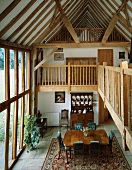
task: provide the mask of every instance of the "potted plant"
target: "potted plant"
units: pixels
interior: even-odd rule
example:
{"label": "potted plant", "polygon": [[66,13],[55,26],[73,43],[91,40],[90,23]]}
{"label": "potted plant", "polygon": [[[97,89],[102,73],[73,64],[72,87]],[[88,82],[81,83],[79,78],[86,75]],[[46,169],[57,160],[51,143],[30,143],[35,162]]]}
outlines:
{"label": "potted plant", "polygon": [[25,122],[25,136],[24,143],[26,144],[27,148],[27,152],[31,151],[38,148],[37,147],[37,146],[39,142],[39,140],[41,136],[38,125],[36,120],[37,120],[36,118],[30,115],[26,117]]}

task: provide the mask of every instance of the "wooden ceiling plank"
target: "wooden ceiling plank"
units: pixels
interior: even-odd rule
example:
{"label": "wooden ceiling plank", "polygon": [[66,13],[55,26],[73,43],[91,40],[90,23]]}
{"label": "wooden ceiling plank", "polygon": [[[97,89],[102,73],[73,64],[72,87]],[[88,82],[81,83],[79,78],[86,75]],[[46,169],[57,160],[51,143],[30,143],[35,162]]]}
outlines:
{"label": "wooden ceiling plank", "polygon": [[96,5],[93,1],[90,1],[90,5],[91,3],[90,7],[91,11],[94,11],[95,15],[95,16],[99,21],[101,24],[102,26],[103,24],[103,28],[105,28],[107,24],[106,22],[108,21],[104,18],[104,13],[103,15],[104,11],[100,5],[101,4]]}
{"label": "wooden ceiling plank", "polygon": [[125,37],[128,37],[126,39],[129,41],[128,39],[132,39],[131,38],[119,25],[116,25],[116,27],[119,33],[123,36],[124,33]]}
{"label": "wooden ceiling plank", "polygon": [[[122,25],[123,25],[123,28],[124,26],[126,30],[132,34],[132,28],[128,27],[127,24],[127,23],[124,17],[120,14],[118,14],[119,18],[118,22]],[[107,1],[108,5],[112,7],[113,10],[116,11],[116,8],[112,5],[110,1]],[[114,14],[112,12],[108,7],[107,5],[107,8],[105,9],[110,10],[108,11],[112,14],[110,15]],[[112,2],[116,5],[117,5],[116,1]],[[117,7],[119,8],[119,4]],[[122,36],[123,36],[123,35],[121,32]],[[101,1],[102,1],[103,0],[101,0]],[[114,0],[112,0],[112,1],[113,1]],[[118,26],[118,23],[117,24]],[[128,36],[128,38],[129,38],[129,37]]]}
{"label": "wooden ceiling plank", "polygon": [[14,7],[15,9],[15,6],[22,0],[15,0],[3,11],[0,15],[0,22],[11,12]]}
{"label": "wooden ceiling plank", "polygon": [[34,71],[38,69],[38,68],[42,66],[42,64],[44,64],[52,55],[58,48],[57,47],[53,48],[53,49],[50,53],[46,55],[42,61],[34,67]]}
{"label": "wooden ceiling plank", "polygon": [[[43,1],[33,12],[29,15],[27,19],[25,19],[25,21],[15,30],[14,31],[11,35],[10,33],[10,35],[7,39],[7,41],[10,41],[22,30],[31,19],[32,18],[33,18],[36,13],[47,3],[47,1]],[[40,13],[42,13],[41,11]],[[41,16],[41,15],[40,14],[40,16]],[[26,28],[26,30],[27,30],[27,29]]]}
{"label": "wooden ceiling plank", "polygon": [[129,28],[131,25],[129,18],[129,17],[126,6],[124,8],[124,13],[126,17],[126,21]]}
{"label": "wooden ceiling plank", "polygon": [[[23,44],[26,40],[38,27],[48,16],[52,11],[53,9],[54,11],[55,5],[53,6],[43,18],[42,17],[40,21],[39,19],[39,22],[35,25],[36,21],[43,15],[44,12],[45,14],[46,9],[47,9],[51,6],[52,2],[51,0],[51,2],[46,5],[46,6],[39,14],[28,26],[21,34],[16,40],[15,42],[18,43],[19,43],[19,42],[22,38],[26,34],[25,38],[22,40],[21,44]],[[45,25],[46,27],[48,21],[49,24],[51,22],[50,18],[46,23]],[[32,27],[34,24],[35,26],[33,28]],[[28,31],[28,34],[25,33]]]}
{"label": "wooden ceiling plank", "polygon": [[61,5],[59,0],[55,0],[58,7],[62,15],[61,18],[66,27],[73,38],[76,43],[79,43],[79,40],[75,31],[74,28],[73,28],[71,23],[64,12],[64,11]]}
{"label": "wooden ceiling plank", "polygon": [[2,37],[14,24],[26,13],[29,9],[37,0],[32,0],[34,1],[30,1],[22,11],[8,23],[0,32],[0,37]]}
{"label": "wooden ceiling plank", "polygon": [[86,8],[86,5],[87,3],[83,1],[80,2],[82,3],[78,4],[80,5],[74,6],[75,7],[71,9],[73,9],[68,16],[70,19],[72,23],[73,27],[76,27],[74,25],[74,21],[75,21],[81,16],[81,12],[82,13],[84,8]]}
{"label": "wooden ceiling plank", "polygon": [[128,2],[125,0],[122,2],[122,4],[114,15],[108,26],[102,39],[102,42],[106,42],[107,41],[109,36],[113,30],[119,18],[118,14],[123,8],[126,4]]}

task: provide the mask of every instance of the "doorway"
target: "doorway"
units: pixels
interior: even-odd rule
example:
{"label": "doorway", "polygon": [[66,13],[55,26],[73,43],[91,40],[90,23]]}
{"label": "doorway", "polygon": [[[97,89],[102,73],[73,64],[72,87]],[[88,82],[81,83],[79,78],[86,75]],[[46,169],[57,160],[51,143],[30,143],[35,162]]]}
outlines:
{"label": "doorway", "polygon": [[109,66],[113,66],[113,49],[98,49],[98,61],[100,65],[103,65],[103,62],[107,62],[108,67]]}

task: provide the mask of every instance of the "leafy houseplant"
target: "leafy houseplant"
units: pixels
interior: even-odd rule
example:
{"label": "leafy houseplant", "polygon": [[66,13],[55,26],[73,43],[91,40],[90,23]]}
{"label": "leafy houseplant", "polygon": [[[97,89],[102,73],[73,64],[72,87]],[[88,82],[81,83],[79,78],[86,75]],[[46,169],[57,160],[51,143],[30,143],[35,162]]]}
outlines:
{"label": "leafy houseplant", "polygon": [[26,144],[27,148],[27,152],[31,151],[38,148],[37,147],[37,146],[39,142],[39,140],[41,136],[40,131],[39,133],[39,128],[37,124],[36,118],[30,115],[27,117],[26,116],[25,123],[25,136],[24,143]]}

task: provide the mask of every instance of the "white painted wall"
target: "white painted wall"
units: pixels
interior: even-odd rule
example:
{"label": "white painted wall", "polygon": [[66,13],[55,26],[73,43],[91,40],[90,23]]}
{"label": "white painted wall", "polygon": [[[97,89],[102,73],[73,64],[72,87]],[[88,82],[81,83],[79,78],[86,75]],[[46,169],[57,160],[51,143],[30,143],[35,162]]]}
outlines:
{"label": "white painted wall", "polygon": [[[118,47],[114,48],[106,47],[108,48],[104,47],[106,48],[65,48],[63,49],[64,57],[64,61],[54,61],[54,53],[50,58],[45,64],[65,64],[66,62],[66,58],[69,57],[96,57],[97,59],[98,55],[98,49],[113,49],[113,56],[114,66],[119,66],[119,65],[122,60],[123,59],[119,59],[119,52],[125,52],[125,61],[128,61],[129,63],[128,56],[128,52],[123,48]],[[47,53],[48,54],[51,50],[52,49],[45,49],[44,51],[44,55],[45,57]]]}
{"label": "white painted wall", "polygon": [[[48,112],[54,112],[59,114],[60,113],[62,109],[68,109],[70,112],[71,110],[71,95],[66,92],[65,93],[65,103],[55,103],[55,93],[53,92],[48,92],[44,93],[44,92],[38,94],[38,108],[42,114]],[[63,49],[64,57],[65,57],[64,61],[54,61],[54,56],[52,55],[48,61],[47,60],[46,64],[65,64],[66,62],[66,57],[97,57],[98,55],[98,49],[101,49],[101,48],[76,48],[76,49],[71,48],[65,49]],[[125,48],[120,48],[116,47],[118,48],[110,48],[108,49],[113,49],[114,62],[114,66],[119,66],[119,65],[122,60],[120,59],[119,58],[119,52],[125,52],[125,60],[128,61],[128,53],[123,49]],[[93,107],[94,113],[94,120],[98,125],[98,103],[95,103]],[[50,49],[45,49],[44,52],[44,56],[45,56],[52,50]],[[102,49],[106,49],[107,48],[103,48]],[[95,91],[94,93],[96,93]],[[95,96],[97,96],[96,94]]]}

